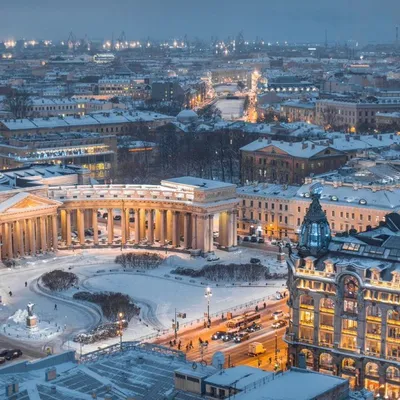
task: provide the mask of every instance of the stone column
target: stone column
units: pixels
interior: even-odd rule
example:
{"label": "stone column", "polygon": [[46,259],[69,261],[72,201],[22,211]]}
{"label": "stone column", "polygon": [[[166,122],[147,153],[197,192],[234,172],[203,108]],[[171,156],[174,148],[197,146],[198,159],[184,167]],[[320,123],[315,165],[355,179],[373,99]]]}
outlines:
{"label": "stone column", "polygon": [[184,225],[183,229],[184,235],[184,248],[188,248],[189,247],[191,242],[190,239],[190,218],[190,214],[189,213],[185,213],[184,216]]}
{"label": "stone column", "polygon": [[108,243],[110,245],[114,244],[113,243],[114,236],[113,225],[113,209],[111,208],[108,209],[107,224]]}
{"label": "stone column", "polygon": [[141,210],[139,209],[135,209],[135,243],[139,243],[140,241],[140,218]]}
{"label": "stone column", "polygon": [[160,245],[165,245],[166,235],[165,236],[166,228],[166,211],[164,210],[160,210],[160,234],[159,238],[160,242]]}
{"label": "stone column", "polygon": [[159,240],[160,242],[160,234],[161,216],[161,211],[157,209],[157,210],[153,211],[155,212],[155,239]]}
{"label": "stone column", "polygon": [[60,211],[61,227],[61,236],[62,240],[66,242],[67,235],[66,234],[66,212],[67,214],[66,210],[62,210]]}
{"label": "stone column", "polygon": [[122,245],[125,245],[127,240],[126,235],[126,209],[121,209],[121,241]]}
{"label": "stone column", "polygon": [[171,210],[166,210],[166,240],[170,241],[169,242],[173,240],[173,214]]}
{"label": "stone column", "polygon": [[209,215],[209,250],[211,253],[214,249],[214,243],[213,245],[214,240],[213,233],[213,229],[214,215]]}
{"label": "stone column", "polygon": [[12,245],[12,241],[10,224],[9,222],[5,222],[3,225],[3,245],[5,245],[5,254],[9,259],[13,258]]}
{"label": "stone column", "polygon": [[24,246],[23,233],[21,223],[21,221],[16,221],[15,225],[16,237],[16,243],[19,253],[20,257],[24,256]]}
{"label": "stone column", "polygon": [[197,233],[198,216],[196,214],[192,214],[192,238],[191,245],[192,249],[198,249],[197,240],[198,231]]}
{"label": "stone column", "polygon": [[237,214],[235,210],[232,212],[232,216],[233,232],[233,246],[237,247]]}
{"label": "stone column", "polygon": [[148,242],[151,244],[155,243],[154,242],[154,218],[153,211],[154,210],[150,209],[148,211]]}
{"label": "stone column", "polygon": [[139,236],[139,240],[142,240],[146,238],[146,211],[144,208],[140,213],[140,223]]}
{"label": "stone column", "polygon": [[66,244],[67,246],[71,246],[72,242],[71,233],[71,212],[70,210],[66,210]]}
{"label": "stone column", "polygon": [[35,228],[34,223],[35,223],[33,219],[29,219],[27,220],[28,224],[28,228],[29,246],[29,251],[33,256],[36,252],[36,247]]}
{"label": "stone column", "polygon": [[38,250],[42,249],[42,245],[41,228],[41,222],[40,218],[35,218],[35,228],[36,242],[37,250]]}
{"label": "stone column", "polygon": [[127,243],[130,239],[130,220],[129,222],[130,214],[130,209],[128,208],[126,209],[125,210],[125,225],[126,239]]}
{"label": "stone column", "polygon": [[233,213],[234,212],[230,211],[228,213],[228,229],[227,236],[228,242],[227,244],[228,248],[232,247],[233,245],[233,236],[234,232],[233,221]]}
{"label": "stone column", "polygon": [[78,209],[77,210],[77,221],[78,235],[79,243],[82,245],[86,244],[85,243],[85,217],[84,210]]}
{"label": "stone column", "polygon": [[173,211],[172,214],[172,244],[175,248],[176,247],[180,245],[179,234],[179,213],[175,211]]}
{"label": "stone column", "polygon": [[43,252],[46,251],[47,251],[47,244],[46,225],[46,221],[44,216],[40,217],[40,226],[41,244],[41,248]]}
{"label": "stone column", "polygon": [[98,214],[98,209],[92,209],[92,220],[93,238],[93,243],[94,245],[98,245],[99,241],[98,230],[98,219],[97,212]]}
{"label": "stone column", "polygon": [[53,215],[52,218],[52,246],[54,251],[56,251],[58,248],[58,217],[57,215]]}

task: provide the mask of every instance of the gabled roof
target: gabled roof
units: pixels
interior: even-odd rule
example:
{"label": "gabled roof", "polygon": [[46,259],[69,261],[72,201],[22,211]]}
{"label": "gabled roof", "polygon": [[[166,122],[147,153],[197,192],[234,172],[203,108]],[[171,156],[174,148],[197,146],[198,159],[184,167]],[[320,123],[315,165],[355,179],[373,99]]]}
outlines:
{"label": "gabled roof", "polygon": [[62,204],[61,202],[42,197],[37,196],[30,193],[23,192],[15,195],[0,203],[0,217],[1,219],[1,214],[18,212],[37,210],[61,206]]}

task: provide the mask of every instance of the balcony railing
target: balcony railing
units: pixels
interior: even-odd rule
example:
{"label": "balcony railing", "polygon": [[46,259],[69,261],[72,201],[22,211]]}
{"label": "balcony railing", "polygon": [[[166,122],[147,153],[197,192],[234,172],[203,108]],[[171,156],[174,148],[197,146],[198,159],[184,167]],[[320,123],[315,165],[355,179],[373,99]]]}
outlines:
{"label": "balcony railing", "polygon": [[320,329],[324,330],[333,331],[334,331],[334,326],[330,325],[322,324],[320,324]]}
{"label": "balcony railing", "polygon": [[388,336],[387,339],[387,341],[398,344],[400,344],[400,338],[392,337]]}
{"label": "balcony railing", "polygon": [[376,357],[380,357],[380,351],[368,350],[366,350],[364,351],[365,355]]}
{"label": "balcony railing", "polygon": [[366,283],[371,285],[372,286],[376,286],[388,288],[393,288],[398,289],[400,288],[400,284],[396,282],[397,283],[390,281],[384,281],[378,280],[380,281],[375,280],[367,279],[365,281]]}
{"label": "balcony railing", "polygon": [[334,314],[335,310],[332,308],[320,307],[320,312],[332,314]]}
{"label": "balcony railing", "polygon": [[390,324],[400,326],[400,322],[399,320],[395,320],[389,319],[387,320],[387,324]]}
{"label": "balcony railing", "polygon": [[313,339],[307,338],[303,338],[299,337],[299,341],[302,342],[311,344],[313,343]]}
{"label": "balcony railing", "polygon": [[367,315],[366,318],[367,321],[379,322],[383,321],[382,320],[381,316],[377,316]]}
{"label": "balcony railing", "polygon": [[379,333],[380,334],[375,333],[371,333],[367,332],[366,335],[367,338],[381,340],[381,334]]}
{"label": "balcony railing", "polygon": [[320,340],[319,345],[320,347],[324,347],[333,348],[334,346],[333,342],[321,341]]}
{"label": "balcony railing", "polygon": [[304,325],[313,327],[314,325],[314,320],[300,320],[299,323],[300,321],[300,325]]}
{"label": "balcony railing", "polygon": [[314,305],[306,304],[300,304],[300,308],[304,309],[313,310],[314,310]]}
{"label": "balcony railing", "polygon": [[357,335],[357,329],[349,329],[343,328],[342,331],[342,333],[347,334],[354,335],[352,336]]}
{"label": "balcony railing", "polygon": [[328,278],[332,278],[336,275],[333,273],[327,273],[324,271],[313,270],[302,268],[296,268],[296,273],[299,275],[309,275],[323,277]]}

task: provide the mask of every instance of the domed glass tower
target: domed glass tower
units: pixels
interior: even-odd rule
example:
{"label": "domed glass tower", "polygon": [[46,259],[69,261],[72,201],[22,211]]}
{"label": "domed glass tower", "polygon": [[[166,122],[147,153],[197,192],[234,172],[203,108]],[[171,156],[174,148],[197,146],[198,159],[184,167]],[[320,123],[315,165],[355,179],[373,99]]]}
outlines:
{"label": "domed glass tower", "polygon": [[325,214],[321,207],[319,200],[320,199],[323,187],[320,183],[310,186],[310,193],[312,200],[311,204],[305,217],[300,230],[299,241],[299,253],[302,257],[313,256],[317,258],[327,253],[329,244],[331,240],[331,230]]}

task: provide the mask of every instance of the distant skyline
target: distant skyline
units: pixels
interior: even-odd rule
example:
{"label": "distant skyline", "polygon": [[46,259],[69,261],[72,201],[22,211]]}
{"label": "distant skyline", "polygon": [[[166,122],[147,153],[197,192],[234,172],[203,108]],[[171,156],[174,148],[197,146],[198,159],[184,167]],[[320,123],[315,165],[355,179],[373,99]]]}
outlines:
{"label": "distant skyline", "polygon": [[235,36],[242,30],[246,38],[253,39],[257,36],[267,41],[314,42],[324,42],[325,28],[328,32],[328,42],[333,43],[352,39],[358,41],[362,44],[395,42],[395,27],[400,25],[400,0],[284,0],[280,1],[256,0],[249,2],[234,0],[203,0],[194,2],[189,0],[69,0],[38,0],[34,2],[26,0],[2,0],[0,8],[1,19],[0,32],[0,41],[11,38],[67,40],[70,30],[80,39],[87,34],[89,38],[105,39],[118,36],[124,30],[128,39],[140,39],[149,36],[154,39],[181,38],[186,34],[191,38],[210,39],[212,35],[221,39]]}

